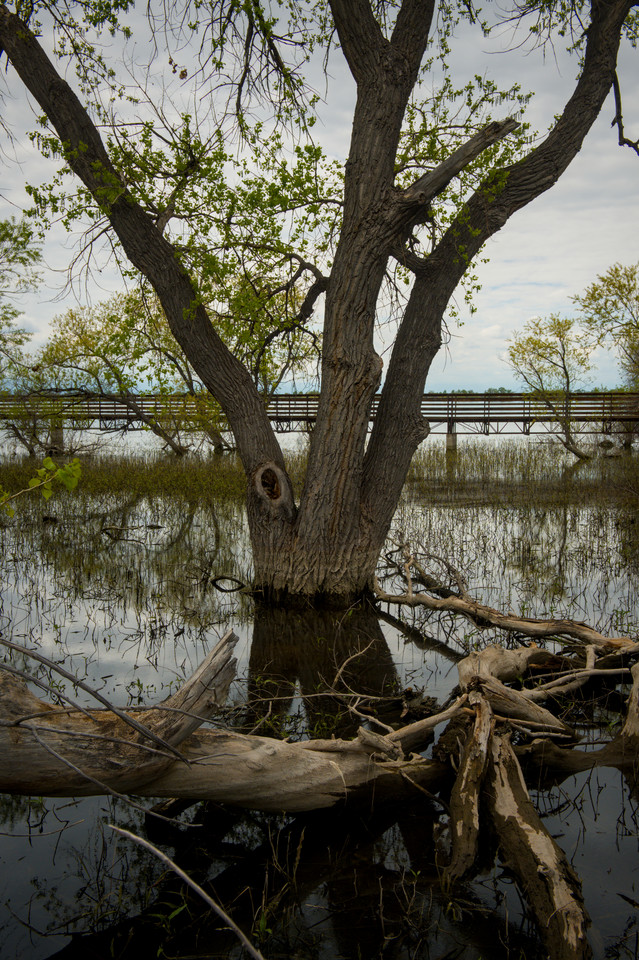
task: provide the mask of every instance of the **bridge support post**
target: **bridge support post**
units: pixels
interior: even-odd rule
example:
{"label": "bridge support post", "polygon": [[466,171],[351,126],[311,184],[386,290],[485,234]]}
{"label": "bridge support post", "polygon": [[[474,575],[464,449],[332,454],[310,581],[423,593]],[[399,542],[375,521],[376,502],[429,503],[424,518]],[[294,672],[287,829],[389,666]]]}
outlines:
{"label": "bridge support post", "polygon": [[457,453],[457,435],[454,424],[451,425],[449,425],[448,430],[446,436],[446,453]]}
{"label": "bridge support post", "polygon": [[62,420],[57,417],[53,417],[50,422],[47,450],[47,455],[52,456],[60,455],[64,453],[64,432]]}

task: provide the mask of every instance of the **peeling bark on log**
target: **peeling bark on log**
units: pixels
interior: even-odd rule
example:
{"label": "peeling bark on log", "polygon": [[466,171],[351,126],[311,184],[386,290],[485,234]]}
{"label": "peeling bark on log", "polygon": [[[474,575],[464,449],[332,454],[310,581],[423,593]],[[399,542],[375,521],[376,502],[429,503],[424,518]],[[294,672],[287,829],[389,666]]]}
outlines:
{"label": "peeling bark on log", "polygon": [[290,743],[228,732],[202,731],[189,739],[182,749],[190,766],[185,768],[177,761],[162,775],[136,792],[143,796],[195,797],[261,810],[298,812],[330,807],[341,801],[357,799],[359,792],[379,800],[411,795],[411,783],[433,791],[447,772],[446,765],[416,756],[408,760],[390,758],[373,744],[359,741],[319,740]]}
{"label": "peeling bark on log", "polygon": [[503,861],[515,875],[533,911],[542,937],[553,960],[585,960],[592,955],[585,933],[590,921],[584,907],[579,880],[559,847],[545,829],[530,800],[519,765],[507,737],[494,735],[489,748],[489,761],[485,781],[484,796],[498,842]]}
{"label": "peeling bark on log", "polygon": [[453,881],[460,879],[470,872],[477,856],[480,827],[480,813],[479,809],[481,788],[486,768],[489,742],[493,725],[490,705],[476,690],[469,695],[469,703],[475,706],[476,714],[474,728],[470,734],[465,745],[459,770],[451,795],[450,804],[450,819],[452,838],[452,850],[450,863],[446,869],[447,878]]}
{"label": "peeling bark on log", "polygon": [[535,646],[518,648],[514,650],[508,650],[501,647],[492,645],[479,652],[473,652],[463,659],[458,665],[458,673],[461,689],[466,690],[471,680],[476,677],[493,677],[503,682],[507,682],[519,679],[532,664],[548,664],[553,658],[552,654]]}
{"label": "peeling bark on log", "polygon": [[[12,678],[5,670],[0,669],[0,754],[12,758],[11,764],[5,765],[0,773],[0,792],[51,795],[82,795],[105,792],[95,788],[100,783],[105,784],[113,791],[134,793],[148,780],[152,780],[175,761],[178,748],[189,735],[214,714],[226,698],[229,686],[235,674],[235,662],[231,655],[238,638],[230,630],[180,689],[154,709],[138,711],[131,717],[139,726],[134,731],[126,720],[108,710],[77,711],[44,703],[29,691],[24,681]],[[158,737],[172,748],[171,754],[156,745]],[[139,730],[140,724],[149,731],[149,737]]]}
{"label": "peeling bark on log", "polygon": [[328,807],[365,789],[380,798],[414,791],[412,784],[434,788],[448,770],[444,764],[416,757],[403,758],[403,742],[411,746],[422,741],[427,731],[460,708],[457,704],[444,714],[410,726],[403,741],[401,731],[388,738],[365,731],[356,741],[328,740],[289,743],[226,731],[197,728],[214,713],[225,696],[235,671],[230,656],[235,639],[232,634],[222,641],[178,692],[158,707],[134,713],[137,720],[180,752],[181,760],[161,749],[108,710],[81,711],[47,705],[29,691],[25,685],[0,668],[0,754],[13,760],[0,768],[0,791],[12,794],[56,796],[87,796],[114,791],[144,796],[207,799],[257,809],[296,812]]}
{"label": "peeling bark on log", "polygon": [[478,677],[472,682],[472,686],[480,690],[489,702],[495,714],[516,721],[527,729],[539,732],[543,731],[549,734],[576,739],[576,735],[571,727],[555,716],[549,711],[528,699],[521,692],[505,686],[502,682],[492,677]]}
{"label": "peeling bark on log", "polygon": [[552,654],[534,647],[507,650],[493,645],[480,652],[471,654],[458,664],[458,673],[462,690],[480,689],[496,714],[518,721],[538,732],[543,730],[551,734],[574,737],[572,729],[547,710],[533,702],[527,691],[518,691],[505,686],[502,680],[516,680],[533,663],[547,663],[553,659]]}
{"label": "peeling bark on log", "polygon": [[621,732],[621,737],[639,741],[639,663],[635,663],[631,669],[633,684],[628,701],[626,720]]}

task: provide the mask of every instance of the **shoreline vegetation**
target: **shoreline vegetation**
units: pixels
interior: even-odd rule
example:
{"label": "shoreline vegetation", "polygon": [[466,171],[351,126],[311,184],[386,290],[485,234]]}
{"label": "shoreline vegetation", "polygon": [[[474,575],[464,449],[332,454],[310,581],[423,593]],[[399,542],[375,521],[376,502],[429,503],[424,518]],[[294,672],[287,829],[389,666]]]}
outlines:
{"label": "shoreline vegetation", "polygon": [[[423,500],[436,504],[516,505],[531,502],[531,494],[538,506],[577,502],[582,504],[606,501],[623,505],[636,502],[639,497],[639,457],[631,452],[618,456],[600,455],[586,462],[574,462],[558,443],[542,439],[531,441],[463,438],[456,453],[448,453],[439,437],[422,444],[413,459],[403,493],[404,501]],[[125,453],[81,456],[82,476],[79,488],[70,494],[60,489],[55,497],[86,495],[95,496],[133,494],[215,502],[231,500],[243,503],[246,492],[246,479],[239,459],[233,452],[222,456],[195,456],[179,459],[160,453]],[[0,453],[0,476],[6,489],[17,489],[33,475],[34,458],[3,457]],[[285,452],[287,466],[297,497],[303,487],[306,465],[306,449]]]}

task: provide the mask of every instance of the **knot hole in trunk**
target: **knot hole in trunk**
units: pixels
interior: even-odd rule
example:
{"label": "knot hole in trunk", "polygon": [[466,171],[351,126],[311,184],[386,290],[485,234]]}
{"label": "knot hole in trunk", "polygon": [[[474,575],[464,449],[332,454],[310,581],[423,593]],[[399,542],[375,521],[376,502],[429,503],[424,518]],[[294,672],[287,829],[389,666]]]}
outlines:
{"label": "knot hole in trunk", "polygon": [[296,512],[290,482],[286,474],[278,465],[271,461],[263,464],[255,471],[253,482],[254,490],[262,503],[273,516],[278,515],[289,521],[293,520]]}
{"label": "knot hole in trunk", "polygon": [[266,467],[261,472],[260,483],[267,497],[272,500],[278,500],[281,495],[281,490],[278,476],[272,468]]}

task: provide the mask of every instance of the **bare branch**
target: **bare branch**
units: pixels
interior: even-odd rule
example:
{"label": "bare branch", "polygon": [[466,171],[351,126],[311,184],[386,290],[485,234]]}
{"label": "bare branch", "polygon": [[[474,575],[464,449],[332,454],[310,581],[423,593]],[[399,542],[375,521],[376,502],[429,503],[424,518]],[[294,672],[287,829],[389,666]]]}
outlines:
{"label": "bare branch", "polygon": [[618,130],[618,142],[620,146],[628,146],[639,156],[639,139],[632,141],[625,136],[622,112],[621,90],[617,72],[615,71],[613,79],[613,87],[616,111],[611,126],[617,126]]}

